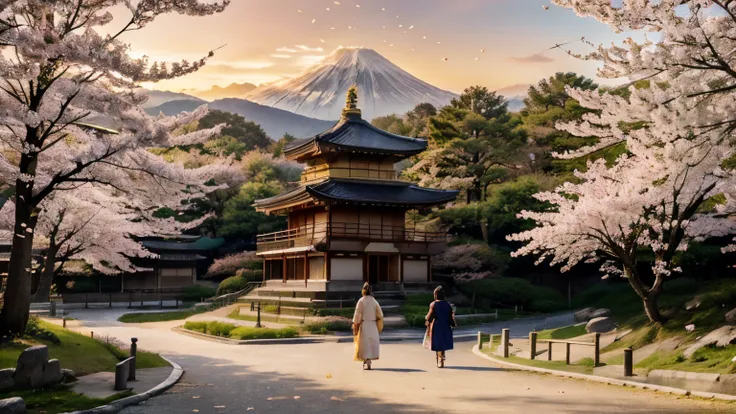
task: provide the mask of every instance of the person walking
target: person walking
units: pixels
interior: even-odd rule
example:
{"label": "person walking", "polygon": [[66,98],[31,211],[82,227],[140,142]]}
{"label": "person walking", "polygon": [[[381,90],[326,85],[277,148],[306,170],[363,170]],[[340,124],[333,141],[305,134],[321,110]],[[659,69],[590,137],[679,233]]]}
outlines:
{"label": "person walking", "polygon": [[457,326],[455,320],[454,311],[450,303],[446,301],[446,296],[443,288],[440,286],[434,290],[434,300],[430,305],[425,324],[428,330],[428,334],[429,346],[431,350],[436,352],[437,368],[444,368],[446,356],[445,352],[453,349],[453,334],[452,329]]}
{"label": "person walking", "polygon": [[363,370],[371,370],[371,361],[379,359],[379,349],[380,343],[379,334],[382,330],[383,326],[383,313],[381,307],[373,296],[371,286],[366,282],[361,290],[362,298],[357,302],[353,319],[353,331],[355,347],[355,352],[354,357],[356,361],[363,361]]}

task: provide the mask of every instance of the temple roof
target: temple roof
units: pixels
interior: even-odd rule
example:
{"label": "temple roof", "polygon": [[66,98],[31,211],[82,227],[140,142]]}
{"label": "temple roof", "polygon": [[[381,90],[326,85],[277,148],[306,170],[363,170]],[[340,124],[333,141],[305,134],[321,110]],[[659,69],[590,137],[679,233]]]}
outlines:
{"label": "temple roof", "polygon": [[329,204],[339,203],[399,207],[424,207],[442,204],[453,200],[457,197],[458,191],[439,190],[423,188],[406,182],[366,181],[351,179],[339,179],[331,178],[316,184],[301,186],[293,190],[275,197],[255,201],[256,210],[267,212],[298,205],[311,201],[322,201]]}
{"label": "temple roof", "polygon": [[295,141],[284,150],[285,156],[290,159],[302,159],[331,150],[341,152],[353,152],[370,154],[399,156],[403,158],[419,154],[427,148],[427,141],[393,134],[379,129],[361,118],[359,113],[350,113],[345,116],[329,130],[310,138]]}
{"label": "temple roof", "polygon": [[143,240],[142,242],[143,246],[150,250],[161,251],[192,251],[192,252],[213,250],[224,244],[224,239],[220,238],[212,239],[213,238],[202,237],[193,242],[181,242],[165,240]]}

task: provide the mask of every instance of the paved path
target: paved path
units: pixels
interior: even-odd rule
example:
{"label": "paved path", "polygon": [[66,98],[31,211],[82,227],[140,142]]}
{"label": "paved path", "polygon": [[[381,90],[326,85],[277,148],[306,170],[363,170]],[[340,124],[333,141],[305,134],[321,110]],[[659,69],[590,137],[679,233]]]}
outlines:
{"label": "paved path", "polygon": [[[382,359],[374,363],[374,371],[362,371],[359,364],[352,361],[352,344],[327,343],[306,345],[244,346],[222,344],[176,334],[169,329],[181,322],[136,325],[104,324],[105,318],[90,317],[96,326],[95,331],[124,339],[136,336],[142,349],[157,351],[181,364],[186,371],[182,381],[168,392],[139,406],[126,409],[125,414],[149,413],[166,414],[194,412],[205,413],[394,413],[417,412],[442,413],[597,413],[690,413],[735,412],[736,406],[674,397],[646,391],[638,391],[599,384],[504,370],[472,355],[469,343],[459,343],[458,349],[448,354],[448,368],[439,371],[434,365],[433,355],[415,343],[393,343],[381,345]],[[529,322],[516,321],[505,323],[520,333]],[[84,323],[85,315],[77,315]]]}

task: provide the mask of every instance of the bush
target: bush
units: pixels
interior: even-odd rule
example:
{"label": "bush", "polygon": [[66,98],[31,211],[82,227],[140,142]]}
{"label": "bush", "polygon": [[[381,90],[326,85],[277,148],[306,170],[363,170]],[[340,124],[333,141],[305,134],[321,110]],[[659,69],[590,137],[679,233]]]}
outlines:
{"label": "bush", "polygon": [[341,309],[337,308],[334,309],[330,308],[320,308],[316,309],[313,309],[312,314],[316,316],[324,317],[333,316],[340,316],[346,318],[352,319],[354,312],[354,308],[345,308]]}
{"label": "bush", "polygon": [[216,289],[206,286],[196,284],[184,287],[183,293],[179,295],[178,299],[187,302],[198,302],[204,298],[209,298],[215,296],[217,292]]}
{"label": "bush", "polygon": [[256,256],[255,252],[241,252],[218,259],[210,266],[205,277],[209,278],[226,277],[236,275],[241,270],[245,270],[250,271],[255,279],[262,275],[262,259]]}
{"label": "bush", "polygon": [[290,327],[279,329],[255,328],[251,327],[238,327],[230,332],[230,338],[235,339],[242,340],[265,339],[272,339],[293,338],[298,336],[298,331],[294,328]]}
{"label": "bush", "polygon": [[500,278],[492,279],[475,280],[458,286],[461,292],[470,297],[475,293],[478,300],[489,302],[490,307],[504,306],[502,307],[523,306],[525,310],[546,312],[554,310],[566,309],[567,305],[562,295],[552,288],[535,285],[526,280],[517,278]]}
{"label": "bush", "polygon": [[313,334],[327,334],[331,332],[344,332],[352,330],[352,321],[348,319],[340,317],[328,317],[326,320],[305,325],[305,330]]}
{"label": "bush", "polygon": [[60,345],[61,341],[56,334],[48,330],[44,329],[40,326],[40,321],[38,317],[34,315],[30,317],[26,326],[25,333],[26,336],[37,339],[49,342],[56,345]]}
{"label": "bush", "polygon": [[236,292],[241,290],[245,288],[248,284],[248,280],[244,277],[240,276],[233,276],[225,279],[219,284],[216,295],[218,296]]}
{"label": "bush", "polygon": [[231,332],[236,329],[235,325],[227,323],[214,321],[212,322],[207,322],[206,327],[206,333],[210,335],[225,337],[229,337]]}
{"label": "bush", "polygon": [[202,333],[206,333],[207,329],[207,322],[197,322],[187,321],[184,325],[184,329]]}

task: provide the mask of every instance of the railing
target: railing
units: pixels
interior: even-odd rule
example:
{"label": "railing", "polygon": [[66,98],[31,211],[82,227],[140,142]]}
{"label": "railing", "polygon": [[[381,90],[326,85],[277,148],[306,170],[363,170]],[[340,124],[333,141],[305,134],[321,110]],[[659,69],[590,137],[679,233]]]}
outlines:
{"label": "railing", "polygon": [[[547,360],[552,362],[552,344],[565,344],[565,361],[568,366],[571,362],[571,345],[582,346],[590,346],[594,348],[594,367],[600,366],[600,333],[595,333],[593,342],[588,342],[569,340],[555,340],[557,339],[541,340],[537,340],[538,332],[529,332],[529,354],[528,356],[530,360],[535,360],[537,356],[537,343],[542,342],[547,342]],[[510,338],[510,329],[502,329],[501,335],[487,334],[478,331],[477,345],[478,349],[482,349],[484,344],[484,338],[489,337],[489,346],[493,346],[495,338],[500,337],[501,355],[505,358],[509,358]]]}
{"label": "railing", "polygon": [[326,177],[345,178],[361,178],[372,179],[395,180],[399,177],[395,169],[353,168],[355,167],[335,167],[323,165],[318,167],[307,168],[302,174],[303,181],[308,181]]}
{"label": "railing", "polygon": [[235,292],[214,297],[206,299],[201,302],[206,303],[211,303],[215,307],[222,307],[227,306],[236,302],[239,298],[248,294],[255,289],[261,286],[262,282],[249,282],[245,288]]}
{"label": "railing", "polygon": [[334,222],[330,224],[322,223],[298,227],[283,231],[259,235],[257,237],[257,252],[315,245],[325,241],[329,238],[334,239],[355,239],[369,241],[416,242],[444,242],[448,240],[447,232],[429,232],[397,226],[376,224],[354,223],[344,223]]}

